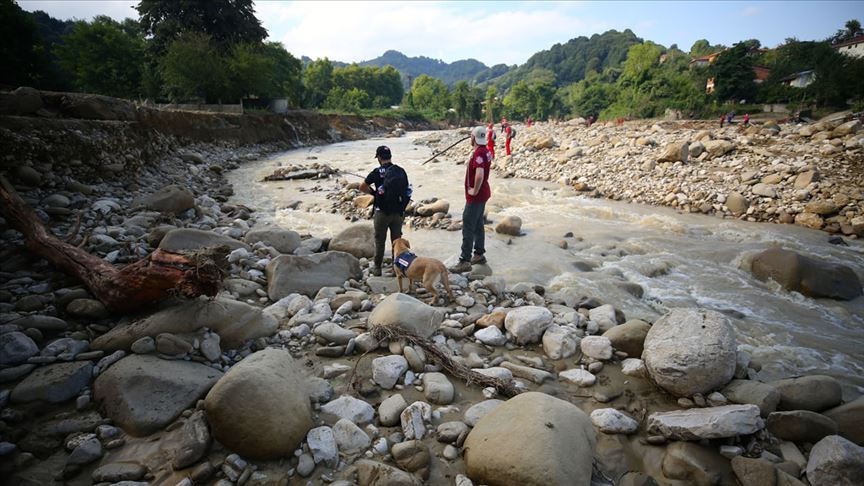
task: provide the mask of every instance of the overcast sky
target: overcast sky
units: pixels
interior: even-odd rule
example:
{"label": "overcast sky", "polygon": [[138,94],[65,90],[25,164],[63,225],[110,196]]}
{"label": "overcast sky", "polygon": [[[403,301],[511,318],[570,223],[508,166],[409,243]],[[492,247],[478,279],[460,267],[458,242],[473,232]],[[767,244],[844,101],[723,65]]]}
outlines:
{"label": "overcast sky", "polygon": [[[822,40],[840,29],[847,20],[855,18],[864,22],[864,5],[861,1],[673,2],[390,2],[267,1],[257,0],[256,11],[272,40],[280,41],[296,56],[323,57],[346,62],[371,60],[391,48],[412,56],[424,55],[449,62],[472,57],[486,64],[521,64],[536,52],[578,36],[629,28],[642,38],[668,46],[675,43],[687,51],[695,40],[706,38],[713,44],[731,44],[744,39],[757,38],[764,46],[773,47],[790,37],[806,40]],[[96,15],[108,15],[114,18],[137,17],[136,1],[122,0],[55,1],[19,0],[25,10],[42,10],[59,19],[90,19]]]}

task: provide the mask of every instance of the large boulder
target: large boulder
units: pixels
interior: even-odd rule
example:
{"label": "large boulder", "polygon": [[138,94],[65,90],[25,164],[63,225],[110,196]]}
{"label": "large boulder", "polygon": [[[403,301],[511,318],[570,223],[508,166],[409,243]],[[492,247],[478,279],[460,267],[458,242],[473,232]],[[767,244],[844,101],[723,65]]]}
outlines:
{"label": "large boulder", "polygon": [[864,423],[864,395],[852,401],[825,411],[821,413],[837,423],[840,435],[859,445],[864,445],[864,427],[860,426]]}
{"label": "large boulder", "polygon": [[205,248],[225,246],[232,250],[240,248],[249,248],[246,244],[230,237],[218,234],[210,231],[188,228],[179,228],[168,231],[159,243],[159,248],[168,251],[177,252],[183,250],[199,250]]}
{"label": "large boulder", "polygon": [[733,143],[727,140],[708,140],[703,142],[704,147],[710,158],[719,157],[734,150],[735,146]]}
{"label": "large boulder", "polygon": [[706,310],[681,308],[674,309],[657,320],[651,328],[646,337],[642,357],[651,378],[660,386],[673,395],[681,397],[688,397],[698,393],[705,393],[725,385],[731,380],[735,372],[737,351],[734,331],[726,318],[718,312]]}
{"label": "large boulder", "polygon": [[428,305],[408,295],[400,293],[390,295],[380,302],[368,317],[367,322],[370,329],[381,326],[395,326],[426,338],[432,335],[439,328],[445,313],[440,309]]}
{"label": "large boulder", "polygon": [[266,273],[268,281],[268,293],[271,300],[276,301],[293,293],[300,293],[313,298],[321,288],[334,286],[340,287],[349,279],[359,279],[363,276],[359,260],[351,254],[338,251],[330,251],[306,256],[300,256],[282,255],[272,260],[266,267]]}
{"label": "large boulder", "polygon": [[207,395],[204,404],[213,435],[223,445],[245,457],[257,459],[268,459],[290,456],[299,445],[313,425],[310,401],[298,366],[287,350],[268,348],[246,357],[221,378]]}
{"label": "large boulder", "polygon": [[245,236],[244,241],[251,246],[258,242],[262,242],[271,247],[284,254],[292,254],[301,244],[301,239],[300,234],[295,231],[279,228],[256,228],[251,229]]}
{"label": "large boulder", "polygon": [[758,406],[762,417],[766,417],[777,409],[781,396],[774,386],[753,380],[733,380],[722,390],[722,394],[731,402],[741,404],[753,404]]}
{"label": "large boulder", "polygon": [[681,142],[673,142],[668,144],[665,148],[663,152],[657,160],[659,162],[687,162],[689,154],[689,142],[685,141]]}
{"label": "large boulder", "polygon": [[464,443],[466,474],[477,484],[535,486],[566,485],[586,486],[591,483],[593,454],[596,443],[595,431],[588,416],[573,404],[542,393],[528,392],[519,395],[498,406],[478,421]]}
{"label": "large boulder", "polygon": [[262,312],[260,308],[229,299],[199,299],[160,311],[144,319],[125,326],[118,326],[94,340],[91,344],[91,348],[98,350],[112,351],[120,349],[128,350],[135,341],[146,336],[155,337],[163,333],[178,334],[195,332],[205,327],[220,335],[222,348],[237,348],[249,339],[269,336],[275,333],[278,326],[277,320],[270,315]]}
{"label": "large boulder", "polygon": [[[724,457],[717,451],[716,447],[681,441],[677,441],[669,444],[662,459],[661,468],[664,477],[670,480],[679,480],[662,484],[678,484],[690,486],[703,486],[732,485],[736,484],[732,469],[728,459]],[[653,482],[646,484],[658,484]]]}
{"label": "large boulder", "polygon": [[358,258],[372,258],[375,254],[375,246],[374,229],[372,224],[362,223],[352,225],[338,233],[331,241],[328,248],[332,251],[338,251],[348,253]]}
{"label": "large boulder", "polygon": [[815,443],[827,436],[838,434],[838,426],[833,420],[818,413],[804,410],[773,412],[767,417],[767,430],[778,438],[792,442],[800,442]]}
{"label": "large boulder", "polygon": [[137,200],[136,205],[164,213],[178,214],[194,207],[194,194],[187,188],[176,185],[168,185],[151,194],[142,197]]}
{"label": "large boulder", "polygon": [[101,374],[94,383],[94,397],[113,421],[128,433],[135,436],[145,436],[162,429],[173,421],[185,410],[195,405],[223,374],[219,370],[199,363],[180,360],[164,360],[152,355],[130,355],[117,362]]}
{"label": "large boulder", "polygon": [[6,93],[0,93],[0,114],[7,115],[32,115],[43,107],[43,102],[39,91],[30,87],[21,86],[13,91]]}
{"label": "large boulder", "polygon": [[18,403],[36,401],[43,401],[51,403],[62,403],[78,395],[83,389],[89,385],[92,377],[93,364],[89,361],[77,361],[75,362],[51,364],[37,368],[13,388],[11,394],[11,402]]}
{"label": "large boulder", "polygon": [[805,295],[817,298],[829,298],[845,300],[850,300],[862,295],[862,285],[858,277],[852,269],[844,265],[822,261],[799,254],[793,251],[777,248],[770,248],[755,256],[752,261],[752,272],[757,279],[764,281],[770,279],[775,281],[787,290],[800,292]]}
{"label": "large boulder", "polygon": [[445,200],[439,199],[432,203],[426,204],[421,206],[416,209],[416,213],[420,216],[426,217],[438,213],[447,213],[450,208],[449,202]]}
{"label": "large boulder", "polygon": [[779,410],[805,410],[818,412],[839,405],[842,400],[842,392],[839,382],[832,377],[824,375],[812,375],[802,377],[779,380],[771,383],[780,394]]}
{"label": "large boulder", "polygon": [[512,334],[517,344],[521,345],[538,342],[546,329],[551,325],[553,318],[553,313],[546,308],[539,306],[525,306],[514,309],[506,314],[504,325],[507,331]]}
{"label": "large boulder", "polygon": [[0,365],[16,365],[25,362],[31,357],[39,353],[39,348],[29,336],[21,332],[13,331],[0,335]]}
{"label": "large boulder", "polygon": [[498,223],[495,228],[496,233],[512,236],[521,236],[522,219],[516,216],[507,216]]}
{"label": "large boulder", "polygon": [[676,440],[695,440],[725,438],[753,434],[764,427],[764,423],[760,416],[760,410],[756,405],[728,405],[716,407],[698,408],[653,413],[648,417],[647,426],[649,433],[659,434],[669,439]]}
{"label": "large boulder", "polygon": [[632,320],[620,325],[615,326],[603,333],[604,337],[608,338],[616,350],[625,352],[631,357],[637,357],[641,356],[644,348],[644,342],[651,327],[648,323],[640,320]]}
{"label": "large boulder", "polygon": [[864,474],[864,448],[836,435],[826,437],[815,444],[810,453],[806,468],[806,474],[810,484],[817,485],[848,486],[860,485]]}

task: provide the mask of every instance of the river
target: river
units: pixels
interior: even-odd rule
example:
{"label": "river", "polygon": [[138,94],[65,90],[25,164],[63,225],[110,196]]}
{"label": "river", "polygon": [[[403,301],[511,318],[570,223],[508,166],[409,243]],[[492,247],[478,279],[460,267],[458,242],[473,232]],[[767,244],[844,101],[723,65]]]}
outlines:
{"label": "river", "polygon": [[[864,281],[864,243],[849,240],[849,246],[827,244],[828,234],[792,225],[759,224],[679,212],[673,209],[582,197],[572,189],[555,184],[522,179],[499,179],[493,174],[490,181],[494,195],[487,205],[490,219],[497,221],[508,214],[521,217],[526,235],[514,238],[497,235],[487,226],[487,256],[492,270],[510,283],[529,282],[545,285],[548,293],[568,287],[621,309],[628,318],[656,319],[669,308],[694,306],[722,311],[736,328],[738,340],[753,357],[762,381],[806,374],[827,374],[842,380],[845,400],[864,394],[864,296],[849,302],[808,298],[756,280],[747,270],[750,257],[771,246],[782,247],[850,266]],[[450,201],[454,220],[462,217],[464,167],[453,162],[467,157],[467,143],[452,150],[453,156],[421,167],[420,163],[431,156],[431,149],[413,142],[430,132],[415,132],[401,138],[373,139],[292,150],[245,164],[228,176],[236,191],[232,201],[258,209],[258,224],[271,223],[320,237],[330,237],[351,224],[344,216],[330,213],[326,193],[353,177],[299,181],[260,182],[279,165],[321,163],[363,175],[375,167],[375,146],[385,144],[392,148],[395,163],[405,168],[414,187],[414,200],[436,197]],[[406,227],[405,235],[419,254],[447,260],[457,253],[462,234],[440,230],[413,230]],[[563,240],[569,242],[565,250],[558,244]]]}

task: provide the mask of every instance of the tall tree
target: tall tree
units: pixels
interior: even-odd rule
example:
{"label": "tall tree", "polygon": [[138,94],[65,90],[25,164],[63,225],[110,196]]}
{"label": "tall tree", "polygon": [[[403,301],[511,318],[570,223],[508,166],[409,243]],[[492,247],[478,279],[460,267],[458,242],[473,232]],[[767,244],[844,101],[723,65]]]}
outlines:
{"label": "tall tree", "polygon": [[831,39],[832,43],[837,43],[846,41],[862,35],[864,35],[861,24],[857,19],[851,19],[845,23],[844,29],[840,29]]}
{"label": "tall tree", "polygon": [[0,63],[3,67],[0,71],[0,83],[14,86],[23,85],[39,86],[44,78],[48,64],[35,21],[12,0],[0,0]]}
{"label": "tall tree", "polygon": [[302,62],[287,51],[280,42],[268,42],[263,47],[263,54],[273,61],[272,87],[262,95],[272,97],[287,97],[291,106],[300,107],[303,99],[302,66]]}
{"label": "tall tree", "polygon": [[98,16],[91,22],[78,22],[73,31],[63,38],[63,43],[56,47],[56,53],[60,66],[70,74],[75,89],[86,92],[103,94],[111,96],[131,98],[139,95],[141,91],[142,71],[144,60],[144,38],[135,35],[134,30],[123,29],[123,25],[106,16]]}
{"label": "tall tree", "polygon": [[321,106],[328,95],[333,86],[333,65],[327,57],[321,59],[317,59],[308,64],[303,73],[303,78],[305,101],[304,106],[308,108],[316,108]]}
{"label": "tall tree", "polygon": [[459,121],[467,120],[469,116],[469,112],[471,91],[466,81],[460,81],[455,84],[452,93],[453,108],[456,110],[456,114]]}
{"label": "tall tree", "polygon": [[225,61],[206,34],[193,32],[184,34],[169,44],[167,51],[160,61],[160,71],[168,92],[173,98],[182,97],[197,97],[210,102],[220,101],[226,94],[226,70]]}
{"label": "tall tree", "polygon": [[169,44],[183,32],[197,32],[207,34],[221,50],[230,45],[243,42],[254,43],[262,42],[267,37],[267,32],[256,17],[252,0],[141,0],[136,8],[139,12],[141,25],[148,36],[152,36],[152,45],[157,53],[163,53]]}
{"label": "tall tree", "polygon": [[715,92],[717,99],[722,101],[733,100],[745,100],[752,101],[756,91],[756,86],[754,82],[753,62],[750,56],[751,46],[744,42],[739,42],[729,49],[720,54],[717,59],[710,67],[710,71],[715,80]]}
{"label": "tall tree", "polygon": [[442,81],[428,76],[424,74],[415,79],[411,87],[414,106],[423,110],[430,110],[434,112],[439,116],[443,115],[445,111],[449,106],[449,92],[447,87]]}

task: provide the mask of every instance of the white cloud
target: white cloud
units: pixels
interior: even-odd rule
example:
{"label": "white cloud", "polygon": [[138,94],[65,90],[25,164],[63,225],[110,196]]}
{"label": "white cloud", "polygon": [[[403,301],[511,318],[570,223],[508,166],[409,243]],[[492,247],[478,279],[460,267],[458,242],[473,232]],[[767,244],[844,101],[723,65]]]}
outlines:
{"label": "white cloud", "polygon": [[610,26],[605,22],[588,23],[572,14],[576,4],[533,3],[526,7],[505,2],[501,3],[379,2],[272,2],[258,1],[256,10],[272,39],[281,41],[290,52],[315,58],[322,57],[349,62],[366,60],[379,56],[387,49],[395,49],[410,56],[422,55],[452,62],[459,59],[475,58],[489,65],[500,63],[520,64],[538,50],[580,35],[601,32]]}
{"label": "white cloud", "polygon": [[741,11],[741,15],[747,17],[751,17],[756,16],[760,14],[762,10],[760,7],[756,6],[748,6]]}
{"label": "white cloud", "polygon": [[58,19],[64,20],[71,19],[89,20],[98,15],[106,15],[119,21],[128,17],[138,19],[138,13],[134,7],[138,4],[138,0],[82,0],[72,1],[42,0],[38,1],[32,0],[19,0],[20,7],[27,11],[41,10]]}

